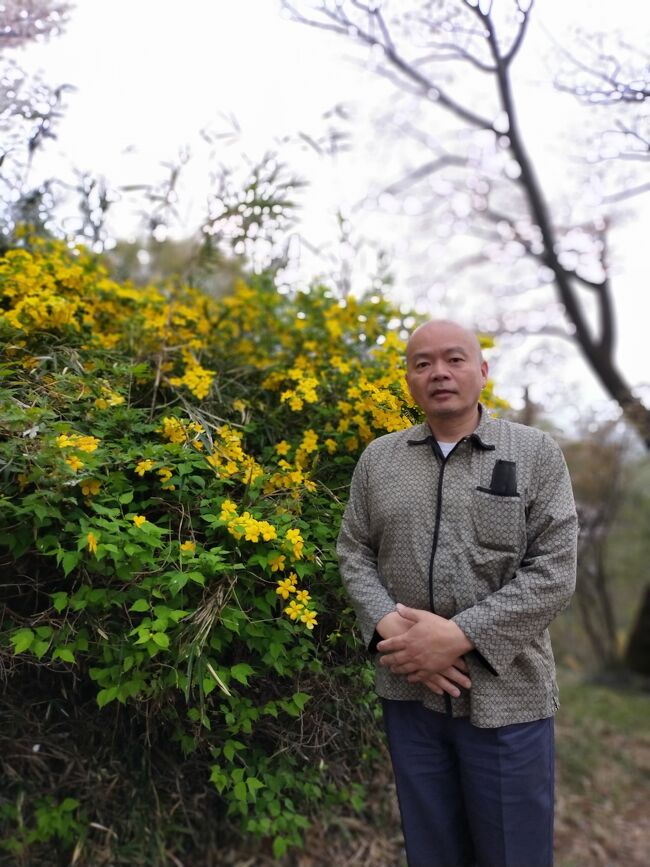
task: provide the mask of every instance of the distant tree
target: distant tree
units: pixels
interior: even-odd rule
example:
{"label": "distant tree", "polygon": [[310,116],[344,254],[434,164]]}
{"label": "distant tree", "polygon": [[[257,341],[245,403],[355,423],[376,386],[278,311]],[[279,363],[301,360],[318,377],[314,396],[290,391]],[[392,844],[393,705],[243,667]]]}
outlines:
{"label": "distant tree", "polygon": [[28,77],[13,58],[11,51],[28,43],[59,34],[63,29],[70,4],[51,0],[5,0],[0,7],[0,121],[0,202],[0,240],[4,235],[5,243],[17,224],[27,222],[43,231],[53,207],[55,188],[54,181],[47,181],[31,189],[28,184],[29,174],[35,154],[47,140],[55,137],[56,124],[62,116],[63,100],[68,85],[52,86],[37,78]]}
{"label": "distant tree", "polygon": [[[607,249],[609,221],[605,212],[586,211],[575,221],[555,212],[543,186],[520,125],[511,72],[530,26],[533,3],[519,0],[497,6],[489,0],[422,0],[399,4],[353,0],[320,0],[312,3],[283,1],[283,6],[295,21],[342,35],[368,48],[375,71],[412,96],[445,112],[452,125],[453,149],[442,144],[445,137],[430,129],[422,137],[429,151],[427,160],[384,190],[398,194],[438,174],[447,182],[441,207],[450,208],[474,242],[474,249],[450,265],[451,270],[499,265],[499,281],[502,286],[506,267],[520,292],[538,288],[551,280],[566,320],[551,324],[552,329],[574,340],[605,391],[615,400],[650,449],[650,412],[633,390],[615,361],[616,321]],[[474,82],[473,96],[463,99],[457,86],[461,76],[464,84],[471,78]]]}

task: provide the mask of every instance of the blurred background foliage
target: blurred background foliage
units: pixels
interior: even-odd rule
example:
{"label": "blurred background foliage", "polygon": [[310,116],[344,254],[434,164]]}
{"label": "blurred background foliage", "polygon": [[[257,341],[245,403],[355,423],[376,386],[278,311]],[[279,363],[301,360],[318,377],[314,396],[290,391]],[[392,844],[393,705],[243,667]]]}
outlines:
{"label": "blurred background foliage", "polygon": [[[0,538],[0,668],[3,686],[0,733],[0,864],[259,865],[401,864],[399,824],[368,666],[338,581],[333,545],[352,467],[366,441],[418,418],[402,385],[403,340],[419,315],[390,303],[391,265],[380,255],[367,287],[352,287],[345,265],[330,283],[291,290],[278,278],[288,261],[288,231],[295,224],[302,180],[273,152],[235,178],[227,169],[216,174],[202,226],[182,240],[171,238],[182,158],[157,185],[126,191],[140,197],[144,228],[138,241],[111,238],[107,218],[118,194],[107,180],[78,173],[74,219],[60,220],[58,179],[30,186],[30,168],[45,140],[54,135],[68,89],[26,79],[12,59],[2,62],[0,127],[6,136],[1,178],[2,384]],[[561,442],[571,471],[581,522],[579,582],[574,604],[552,627],[564,698],[558,721],[558,845],[562,864],[645,863],[650,742],[647,736],[650,614],[647,602],[650,508],[650,462],[632,427],[586,419],[576,437],[561,437],[542,408],[528,400],[517,413],[495,398],[491,383],[484,399],[507,417],[548,428]],[[58,32],[68,8],[41,0],[10,21],[19,4],[5,3],[4,45]],[[354,241],[341,219],[341,244]]]}

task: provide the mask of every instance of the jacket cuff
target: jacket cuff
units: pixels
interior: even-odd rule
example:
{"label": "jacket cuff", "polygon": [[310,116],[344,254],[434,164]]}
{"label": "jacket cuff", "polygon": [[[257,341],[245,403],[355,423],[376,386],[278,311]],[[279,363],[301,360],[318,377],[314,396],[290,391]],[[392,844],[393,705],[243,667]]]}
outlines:
{"label": "jacket cuff", "polygon": [[376,629],[375,629],[367,648],[369,655],[376,655],[378,652],[377,648],[377,644],[383,639]]}
{"label": "jacket cuff", "polygon": [[495,669],[488,661],[479,650],[475,648],[467,655],[483,665],[491,674],[498,677],[499,673]]}

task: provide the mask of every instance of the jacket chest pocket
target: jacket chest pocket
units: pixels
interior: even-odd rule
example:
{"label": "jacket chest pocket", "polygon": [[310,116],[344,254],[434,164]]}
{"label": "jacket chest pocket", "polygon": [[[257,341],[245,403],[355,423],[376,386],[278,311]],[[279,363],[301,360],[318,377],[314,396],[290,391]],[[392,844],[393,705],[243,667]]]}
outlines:
{"label": "jacket chest pocket", "polygon": [[473,494],[471,509],[472,520],[477,540],[482,547],[500,551],[517,552],[524,533],[524,506],[523,499],[518,494],[508,495],[497,494],[485,489],[477,488]]}

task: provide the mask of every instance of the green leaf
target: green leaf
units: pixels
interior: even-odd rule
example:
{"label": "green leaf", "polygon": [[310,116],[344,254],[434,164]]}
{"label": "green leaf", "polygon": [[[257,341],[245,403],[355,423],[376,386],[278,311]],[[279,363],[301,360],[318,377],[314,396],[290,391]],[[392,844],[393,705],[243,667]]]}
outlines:
{"label": "green leaf", "polygon": [[236,799],[242,802],[246,802],[248,797],[246,784],[243,782],[237,782],[234,787],[234,794]]}
{"label": "green leaf", "polygon": [[135,612],[144,612],[149,610],[149,601],[143,598],[139,598],[131,606],[129,610]]}
{"label": "green leaf", "polygon": [[301,710],[303,709],[306,703],[311,697],[310,695],[302,692],[298,692],[293,694],[292,699],[294,703]]}
{"label": "green leaf", "polygon": [[34,632],[28,628],[21,628],[11,636],[10,640],[14,647],[14,653],[17,654],[21,653],[29,649],[35,637]]}
{"label": "green leaf", "polygon": [[61,561],[65,577],[78,565],[81,556],[80,552],[74,552],[68,551],[63,556]]}
{"label": "green leaf", "polygon": [[160,647],[164,649],[168,649],[170,644],[169,637],[164,633],[160,632],[156,632],[151,634],[151,639]]}
{"label": "green leaf", "polygon": [[53,606],[57,612],[61,612],[68,604],[69,597],[66,592],[57,592],[52,594]]}
{"label": "green leaf", "polygon": [[133,500],[134,495],[133,491],[128,491],[119,496],[118,500],[120,504],[130,504]]}
{"label": "green leaf", "polygon": [[52,660],[59,659],[65,662],[74,663],[76,662],[74,654],[72,649],[68,647],[58,647],[54,652],[52,656]]}
{"label": "green leaf", "polygon": [[50,641],[41,640],[37,639],[31,646],[31,650],[34,655],[37,659],[42,659],[50,648]]}
{"label": "green leaf", "polygon": [[223,752],[228,761],[232,761],[234,756],[237,751],[244,748],[244,744],[239,741],[235,740],[228,739],[225,744],[223,748]]}
{"label": "green leaf", "polygon": [[288,845],[286,838],[279,836],[274,838],[273,843],[273,853],[275,858],[278,859],[282,857],[287,851]]}
{"label": "green leaf", "polygon": [[115,686],[100,690],[97,696],[97,703],[100,709],[110,702],[116,699],[118,692],[118,687]]}
{"label": "green leaf", "polygon": [[255,794],[259,789],[264,788],[264,784],[258,778],[254,777],[250,777],[246,779],[246,784],[251,795],[255,800]]}
{"label": "green leaf", "polygon": [[254,673],[254,669],[246,663],[240,663],[231,667],[230,672],[233,678],[244,685],[248,685],[248,676]]}

